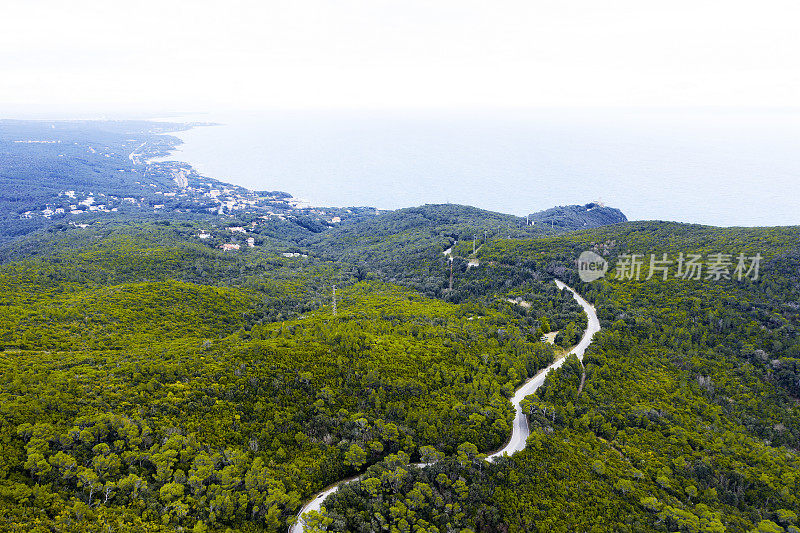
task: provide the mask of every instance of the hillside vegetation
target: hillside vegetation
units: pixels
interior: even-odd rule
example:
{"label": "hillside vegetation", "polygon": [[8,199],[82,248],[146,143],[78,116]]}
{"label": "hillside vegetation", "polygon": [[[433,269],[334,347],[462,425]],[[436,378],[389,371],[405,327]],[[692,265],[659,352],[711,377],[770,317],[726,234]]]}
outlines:
{"label": "hillside vegetation", "polygon": [[[313,491],[397,452],[419,459],[427,446],[449,455],[466,441],[486,452],[500,446],[508,436],[512,413],[507,398],[520,382],[553,360],[553,347],[538,341],[544,328],[586,323],[571,298],[541,284],[528,290],[550,295],[527,309],[494,295],[458,305],[430,299],[406,288],[351,276],[348,267],[319,260],[297,261],[267,254],[231,255],[179,241],[182,229],[145,225],[89,237],[55,235],[59,248],[34,258],[11,261],[0,267],[0,311],[2,423],[0,476],[1,524],[10,529],[104,530],[109,522],[123,529],[281,529]],[[334,282],[339,284],[335,317],[328,292]]]}
{"label": "hillside vegetation", "polygon": [[[800,234],[797,227],[723,228],[662,222],[626,222],[622,212],[594,204],[563,206],[522,218],[449,203],[383,212],[370,208],[306,208],[282,191],[251,191],[201,176],[182,163],[146,161],[173,148],[178,140],[161,134],[185,126],[142,123],[26,123],[0,120],[0,223],[0,531],[67,532],[145,531],[166,532],[286,531],[305,501],[330,484],[360,475],[324,501],[324,511],[309,517],[310,531],[468,532],[800,532]],[[484,458],[510,438],[513,414],[509,398],[524,381],[569,351],[587,326],[587,317],[568,291],[558,291],[553,279],[561,279],[595,305],[602,327],[581,361],[571,355],[523,405],[532,432],[524,451],[489,464]],[[586,250],[606,260],[609,272],[593,284],[580,281],[575,260]],[[701,260],[704,270],[688,275],[690,258]]]}
{"label": "hillside vegetation", "polygon": [[[613,278],[583,285],[568,266],[562,273],[596,305],[603,326],[582,363],[574,359],[547,378],[545,386],[525,402],[533,432],[525,451],[495,464],[485,464],[466,451],[427,469],[407,469],[391,459],[375,467],[360,481],[329,497],[324,525],[336,531],[375,531],[386,525],[442,531],[466,528],[478,531],[751,531],[797,531],[800,418],[800,336],[800,258],[796,228],[724,229],[662,223],[636,223],[547,239],[498,241],[478,254],[487,266],[470,271],[470,278],[493,277],[496,269],[537,271],[552,262],[576,256],[605,242],[612,267],[621,252],[662,254],[688,250],[705,255],[727,250],[764,254],[761,274],[757,281],[659,279],[622,281]],[[400,476],[394,485],[381,481]]]}

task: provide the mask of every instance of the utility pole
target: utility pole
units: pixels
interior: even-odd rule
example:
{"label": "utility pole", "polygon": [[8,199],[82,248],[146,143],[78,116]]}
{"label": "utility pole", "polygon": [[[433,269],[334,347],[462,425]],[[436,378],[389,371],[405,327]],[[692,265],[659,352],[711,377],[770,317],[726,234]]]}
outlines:
{"label": "utility pole", "polygon": [[476,239],[474,235],[473,237],[473,254],[475,254],[476,250]]}
{"label": "utility pole", "polygon": [[337,312],[336,295],[336,285],[333,285],[333,316],[336,316]]}

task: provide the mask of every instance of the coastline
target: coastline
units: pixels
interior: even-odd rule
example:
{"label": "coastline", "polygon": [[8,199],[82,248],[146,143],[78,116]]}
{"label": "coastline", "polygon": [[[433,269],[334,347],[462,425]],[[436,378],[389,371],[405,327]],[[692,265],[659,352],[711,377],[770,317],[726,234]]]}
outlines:
{"label": "coastline", "polygon": [[177,124],[184,127],[178,129],[161,133],[161,135],[170,136],[178,139],[180,142],[176,143],[167,155],[150,158],[143,161],[146,163],[157,163],[169,161],[184,163],[192,167],[197,173],[206,178],[210,178],[211,176],[206,175],[198,165],[187,160],[189,158],[181,158],[179,154],[183,152],[183,147],[186,143],[185,134],[200,127],[211,126],[220,126],[225,124],[216,122],[201,122],[194,120],[185,120],[193,115],[181,115],[176,117],[172,117],[164,116],[147,118],[147,121],[157,123]]}
{"label": "coastline", "polygon": [[[790,186],[800,167],[794,155],[793,133],[800,132],[800,116],[784,116],[776,126],[763,112],[753,117],[731,112],[715,115],[687,112],[677,115],[586,110],[583,114],[551,111],[510,114],[401,113],[383,109],[372,113],[297,110],[154,117],[158,120],[193,122],[214,121],[220,128],[195,128],[173,134],[183,142],[168,157],[186,162],[203,175],[254,190],[286,190],[318,206],[373,206],[386,211],[431,203],[467,205],[522,217],[548,208],[597,200],[622,208],[629,220],[661,220],[726,227],[753,227],[800,224],[800,217],[791,199],[774,193]],[[677,194],[664,198],[663,186],[668,183]],[[749,207],[755,203],[766,207],[758,214]],[[753,176],[758,175],[762,185],[753,188]],[[730,184],[722,190],[716,185],[723,180]],[[719,125],[727,125],[722,136]]]}

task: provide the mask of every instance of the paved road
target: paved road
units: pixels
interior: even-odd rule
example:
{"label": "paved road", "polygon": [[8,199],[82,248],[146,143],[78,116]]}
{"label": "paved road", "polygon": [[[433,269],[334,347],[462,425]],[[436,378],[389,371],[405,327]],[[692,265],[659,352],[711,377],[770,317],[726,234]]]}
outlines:
{"label": "paved road", "polygon": [[[524,398],[534,393],[544,382],[548,372],[563,365],[566,357],[555,362],[541,371],[517,389],[511,401],[516,413],[513,425],[512,435],[508,443],[502,449],[487,457],[490,462],[506,454],[510,455],[524,449],[529,433],[527,418],[522,411],[520,404]],[[571,351],[581,360],[595,333],[601,329],[594,307],[590,304],[574,290],[559,280],[554,280],[561,291],[566,288],[583,308],[588,318],[588,325],[581,340]]]}
{"label": "paved road", "polygon": [[[506,454],[510,455],[525,448],[526,442],[529,435],[529,430],[526,417],[523,413],[520,404],[525,397],[534,393],[544,382],[546,376],[549,371],[561,367],[566,358],[562,358],[541,371],[518,388],[511,401],[516,413],[510,440],[502,449],[488,457],[488,461],[494,461],[499,457]],[[580,341],[570,352],[576,354],[581,360],[595,333],[601,329],[594,306],[590,304],[573,289],[559,280],[554,280],[560,290],[566,289],[570,291],[575,299],[582,307],[588,318],[588,325]],[[324,490],[303,506],[298,514],[298,521],[289,529],[290,533],[304,533],[305,525],[300,517],[308,511],[320,511],[322,503],[328,496],[336,491],[342,484],[357,479],[350,478],[339,482]]]}

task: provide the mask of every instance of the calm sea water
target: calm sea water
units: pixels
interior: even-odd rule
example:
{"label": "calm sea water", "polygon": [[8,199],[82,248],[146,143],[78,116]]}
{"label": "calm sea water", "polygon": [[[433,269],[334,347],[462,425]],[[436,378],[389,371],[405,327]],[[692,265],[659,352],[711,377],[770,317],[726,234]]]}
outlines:
{"label": "calm sea water", "polygon": [[192,164],[203,174],[258,190],[283,190],[319,206],[372,206],[391,209],[430,203],[459,203],[521,215],[558,205],[600,201],[623,210],[631,220],[658,219],[721,225],[800,225],[800,110],[706,109],[656,110],[550,110],[517,112],[366,111],[226,113],[189,116],[182,119],[218,122],[222,125],[198,128],[178,134],[185,142],[172,157]]}

